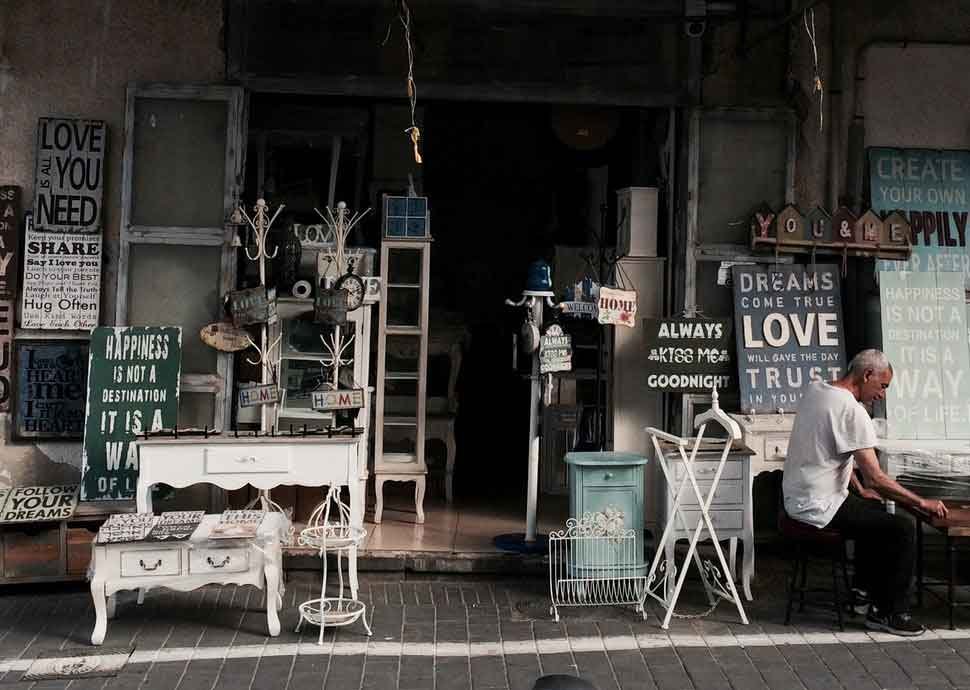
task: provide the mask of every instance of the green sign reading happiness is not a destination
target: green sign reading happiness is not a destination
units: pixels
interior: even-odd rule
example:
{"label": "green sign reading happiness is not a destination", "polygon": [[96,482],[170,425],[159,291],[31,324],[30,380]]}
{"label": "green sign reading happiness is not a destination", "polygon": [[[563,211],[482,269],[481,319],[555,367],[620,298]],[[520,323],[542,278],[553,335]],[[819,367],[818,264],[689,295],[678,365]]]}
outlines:
{"label": "green sign reading happiness is not a destination", "polygon": [[181,353],[181,329],[174,327],[98,327],[91,334],[81,497],[85,501],[122,499],[134,497],[138,474],[138,457],[131,441],[144,432],[176,427],[177,422]]}

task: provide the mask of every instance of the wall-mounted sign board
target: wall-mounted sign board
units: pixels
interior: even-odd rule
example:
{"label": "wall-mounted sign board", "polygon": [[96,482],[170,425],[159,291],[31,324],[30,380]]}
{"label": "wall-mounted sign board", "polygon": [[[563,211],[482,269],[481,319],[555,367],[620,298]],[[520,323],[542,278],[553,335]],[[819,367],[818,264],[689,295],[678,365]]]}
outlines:
{"label": "wall-mounted sign board", "polygon": [[722,390],[732,386],[735,369],[732,355],[734,348],[732,325],[729,319],[667,318],[643,320],[644,339],[647,355],[644,364],[647,387],[654,390],[689,392],[709,392],[714,388]]}
{"label": "wall-mounted sign board", "polygon": [[104,161],[107,142],[107,127],[103,121],[74,119],[40,118],[37,132],[34,210],[36,230],[40,232],[83,234],[100,234],[102,219],[102,197],[104,182]]}
{"label": "wall-mounted sign board", "polygon": [[65,520],[72,516],[77,505],[79,484],[64,485],[16,487],[0,492],[0,523],[55,521]]}
{"label": "wall-mounted sign board", "polygon": [[611,288],[603,286],[599,291],[598,314],[598,322],[602,324],[621,325],[634,328],[638,299],[636,291]]}
{"label": "wall-mounted sign board", "polygon": [[19,274],[19,238],[21,218],[21,188],[16,186],[0,186],[0,299],[7,300],[16,300]]}
{"label": "wall-mounted sign board", "polygon": [[88,367],[88,343],[84,341],[55,341],[31,342],[17,341],[15,350],[16,372],[16,402],[13,433],[19,439],[42,439],[79,440],[83,437]]}
{"label": "wall-mounted sign board", "polygon": [[12,360],[14,321],[14,307],[13,302],[6,300],[0,300],[0,412],[9,411],[12,391]]}
{"label": "wall-mounted sign board", "polygon": [[546,333],[541,336],[539,348],[540,373],[544,374],[549,373],[572,371],[572,355],[571,336],[565,334],[560,325],[554,324],[547,329]]}
{"label": "wall-mounted sign board", "polygon": [[893,364],[894,376],[886,396],[887,432],[890,438],[932,439],[937,438],[970,438],[970,352],[968,346],[963,272],[918,273],[906,272],[881,272],[880,282],[883,349]]}
{"label": "wall-mounted sign board", "polygon": [[99,327],[91,332],[84,442],[82,456],[82,500],[114,500],[134,497],[138,473],[138,456],[132,440],[145,432],[177,428],[179,388],[181,365],[181,329],[176,327]]}
{"label": "wall-mounted sign board", "polygon": [[315,391],[311,393],[311,407],[315,410],[325,412],[330,411],[354,409],[361,409],[364,405],[364,393],[363,389],[343,389],[335,390]]}
{"label": "wall-mounted sign board", "polygon": [[255,287],[230,292],[228,297],[230,310],[234,326],[239,327],[251,324],[272,323],[277,319],[276,298],[276,290],[263,287]]}
{"label": "wall-mounted sign board", "polygon": [[748,413],[794,412],[805,388],[814,379],[833,380],[844,374],[845,361],[839,266],[819,264],[815,266],[736,265],[732,267],[738,370],[741,412]]}

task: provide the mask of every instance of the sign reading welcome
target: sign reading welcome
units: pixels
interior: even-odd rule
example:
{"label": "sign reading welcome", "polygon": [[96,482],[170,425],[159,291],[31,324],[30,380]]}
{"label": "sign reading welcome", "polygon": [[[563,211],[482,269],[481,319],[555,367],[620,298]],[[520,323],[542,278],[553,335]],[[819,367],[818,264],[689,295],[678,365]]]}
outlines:
{"label": "sign reading welcome", "polygon": [[741,410],[745,413],[793,412],[801,398],[805,387],[815,379],[834,380],[844,373],[845,364],[843,327],[841,314],[840,275],[837,265],[803,266],[737,265],[732,267],[735,310],[735,323]]}
{"label": "sign reading welcome", "polygon": [[83,455],[82,500],[109,500],[130,498],[134,495],[138,473],[137,449],[130,443],[134,438],[149,431],[175,428],[177,424],[180,368],[181,364],[181,329],[170,327],[100,327],[91,331],[90,354]]}

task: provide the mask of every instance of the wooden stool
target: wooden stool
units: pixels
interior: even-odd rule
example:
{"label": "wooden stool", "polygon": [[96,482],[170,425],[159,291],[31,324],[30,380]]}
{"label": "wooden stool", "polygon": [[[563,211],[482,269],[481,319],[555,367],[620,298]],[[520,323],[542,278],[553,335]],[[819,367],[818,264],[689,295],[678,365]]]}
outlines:
{"label": "wooden stool", "polygon": [[[799,602],[799,613],[803,612],[806,605],[829,610],[834,608],[837,618],[840,631],[844,631],[843,614],[843,594],[850,597],[851,593],[848,577],[844,536],[837,529],[817,528],[789,517],[781,506],[778,526],[783,537],[792,543],[794,548],[786,611],[785,624],[790,625],[793,605],[797,594]],[[831,589],[822,587],[808,588],[806,584],[808,564],[812,560],[829,561],[831,567],[832,585]],[[832,601],[820,599],[806,601],[806,594],[819,594],[831,593]],[[844,593],[839,582],[838,571],[841,566],[842,580],[845,588]]]}

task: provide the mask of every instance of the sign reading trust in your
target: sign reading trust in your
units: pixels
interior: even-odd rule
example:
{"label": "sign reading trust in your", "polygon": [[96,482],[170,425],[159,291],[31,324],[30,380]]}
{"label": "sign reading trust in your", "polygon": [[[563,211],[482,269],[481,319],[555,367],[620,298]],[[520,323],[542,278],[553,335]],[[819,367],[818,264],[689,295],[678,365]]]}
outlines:
{"label": "sign reading trust in your", "polygon": [[878,267],[880,271],[906,270],[916,272],[960,272],[970,282],[970,255],[967,251],[968,219],[970,215],[970,151],[914,149],[870,148],[868,152],[871,206],[876,212],[885,213],[898,210],[904,212],[911,226],[913,251],[908,261],[881,260]]}
{"label": "sign reading trust in your", "polygon": [[123,499],[134,496],[138,474],[137,449],[131,443],[137,436],[149,431],[175,428],[177,423],[181,353],[181,329],[173,327],[98,327],[91,332],[83,456],[82,501]]}
{"label": "sign reading trust in your", "polygon": [[818,264],[813,266],[736,265],[732,267],[738,368],[741,411],[746,413],[794,412],[805,388],[813,380],[833,380],[841,376],[845,367],[844,336],[841,311],[840,276],[838,266]]}

